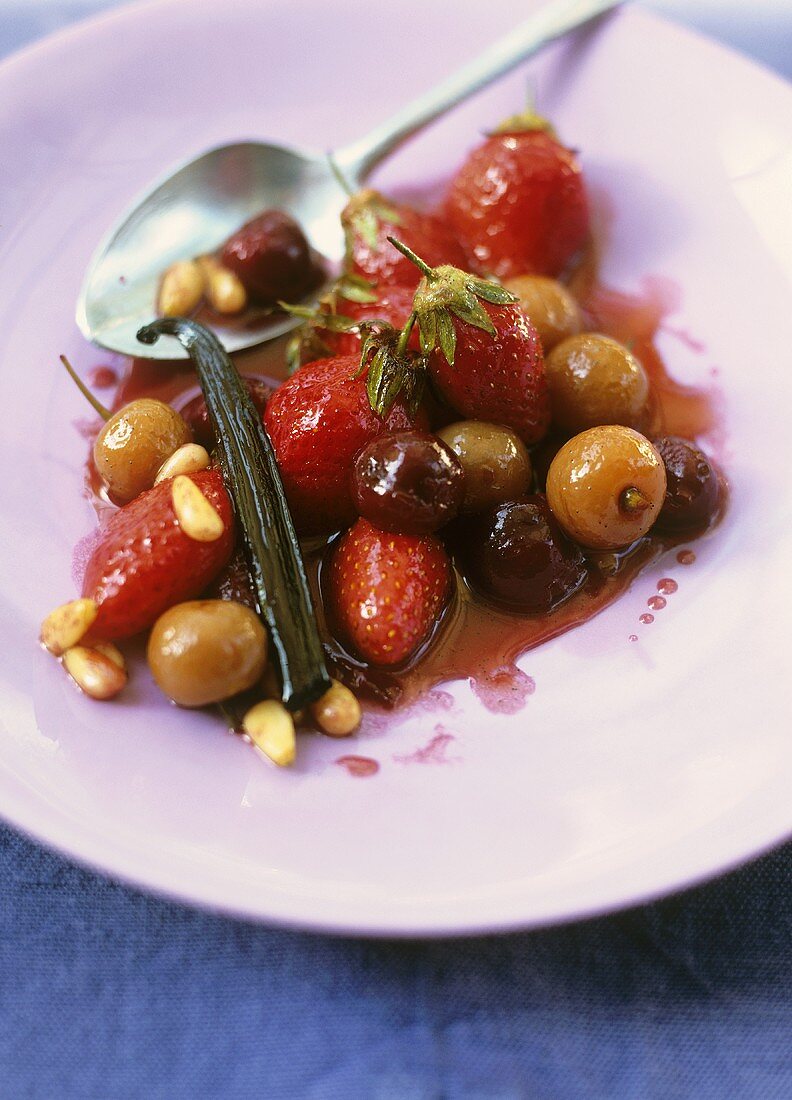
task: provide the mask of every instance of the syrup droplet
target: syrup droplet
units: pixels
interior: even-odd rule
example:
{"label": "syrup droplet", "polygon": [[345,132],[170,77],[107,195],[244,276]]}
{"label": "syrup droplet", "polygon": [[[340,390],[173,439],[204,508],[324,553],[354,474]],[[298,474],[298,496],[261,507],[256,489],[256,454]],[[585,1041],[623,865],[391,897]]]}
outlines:
{"label": "syrup droplet", "polygon": [[639,617],[639,621],[643,624],[647,625],[654,622],[654,616],[650,613],[644,613]]}
{"label": "syrup droplet", "polygon": [[647,606],[653,610],[660,610],[666,607],[667,600],[662,596],[657,595],[650,597],[647,601]]}
{"label": "syrup droplet", "polygon": [[90,386],[94,388],[104,389],[109,388],[117,384],[118,380],[117,372],[112,368],[104,365],[95,367],[89,372],[88,378]]}
{"label": "syrup droplet", "polygon": [[678,584],[673,578],[662,578],[657,584],[657,591],[664,595],[670,595],[674,593],[678,590]]}
{"label": "syrup droplet", "polygon": [[629,642],[636,642],[638,639],[638,635],[634,634],[630,634],[628,638]]}
{"label": "syrup droplet", "polygon": [[376,760],[368,757],[356,755],[345,755],[337,759],[335,763],[344,768],[352,777],[369,777],[374,775],[379,771],[380,765]]}
{"label": "syrup droplet", "polygon": [[510,665],[483,672],[471,679],[471,687],[479,700],[490,712],[502,714],[513,714],[523,709],[530,695],[536,690],[535,680],[514,665]]}
{"label": "syrup droplet", "polygon": [[97,418],[92,419],[82,418],[78,418],[71,422],[81,437],[92,442],[100,432],[104,422]]}
{"label": "syrup droplet", "polygon": [[405,764],[446,764],[458,762],[458,758],[446,756],[449,745],[456,740],[455,736],[440,724],[436,724],[434,735],[426,745],[417,749],[411,753],[403,754],[394,754],[393,758],[395,762]]}
{"label": "syrup droplet", "polygon": [[683,549],[678,552],[676,556],[678,562],[683,565],[690,565],[694,563],[696,559],[695,553],[691,550],[687,549]]}

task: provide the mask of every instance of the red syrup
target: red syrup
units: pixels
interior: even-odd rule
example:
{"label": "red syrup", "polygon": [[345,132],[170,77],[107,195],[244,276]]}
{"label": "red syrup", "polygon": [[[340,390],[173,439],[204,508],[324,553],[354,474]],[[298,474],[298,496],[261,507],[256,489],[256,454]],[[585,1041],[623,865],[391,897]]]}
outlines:
{"label": "red syrup", "polygon": [[105,389],[110,388],[117,384],[118,380],[118,375],[114,368],[104,365],[92,368],[88,375],[88,385],[92,388]]}
{"label": "red syrup", "polygon": [[[582,589],[548,615],[530,617],[509,613],[482,602],[458,575],[457,594],[439,622],[430,646],[416,656],[408,667],[384,674],[393,689],[385,705],[404,707],[424,699],[441,683],[468,679],[481,703],[494,713],[511,714],[522,708],[536,688],[532,679],[515,665],[519,656],[590,620],[614,602],[628,589],[637,575],[668,551],[691,539],[689,535],[651,534],[622,552],[590,556],[590,576]],[[597,283],[593,257],[576,272],[570,284],[586,314],[587,326],[628,344],[647,370],[655,397],[653,434],[672,434],[693,438],[714,432],[718,425],[718,394],[715,388],[695,388],[672,379],[654,343],[666,316],[678,307],[678,294],[669,281],[646,279],[641,294],[626,294]],[[200,390],[189,361],[168,362],[138,359],[131,362],[115,394],[114,409],[140,396],[155,397],[181,408]],[[239,372],[264,378],[276,384],[285,377],[285,337],[234,356]],[[306,552],[306,566],[318,594],[321,560],[325,547]],[[106,507],[106,497],[89,460],[88,477],[99,511]],[[682,565],[696,560],[692,551],[683,549],[676,557]],[[321,632],[328,633],[319,599],[316,608]],[[653,616],[643,615],[641,622],[652,622]]]}
{"label": "red syrup", "polygon": [[434,727],[433,735],[427,744],[407,754],[394,754],[393,758],[394,762],[402,764],[442,765],[458,762],[458,758],[448,755],[449,747],[457,738],[443,726],[439,724]]}
{"label": "red syrup", "polygon": [[335,764],[345,769],[350,776],[357,778],[366,778],[375,775],[379,770],[380,766],[378,762],[372,758],[363,756],[350,754],[337,758]]}
{"label": "red syrup", "polygon": [[647,606],[653,611],[661,610],[666,607],[667,601],[663,596],[655,595],[647,599]]}

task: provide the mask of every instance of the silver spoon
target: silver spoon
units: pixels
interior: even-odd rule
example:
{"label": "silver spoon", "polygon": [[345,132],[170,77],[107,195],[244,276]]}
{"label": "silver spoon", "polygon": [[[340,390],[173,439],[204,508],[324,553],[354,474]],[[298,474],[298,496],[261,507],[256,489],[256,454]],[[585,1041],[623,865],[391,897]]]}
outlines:
{"label": "silver spoon", "polygon": [[[77,301],[76,322],[87,339],[103,347],[127,355],[164,359],[184,358],[187,354],[172,337],[145,348],[135,338],[139,328],[153,319],[160,276],[172,262],[213,251],[234,231],[265,208],[285,209],[298,220],[313,247],[333,262],[341,259],[344,246],[338,217],[347,199],[331,169],[326,153],[316,154],[276,145],[247,141],[217,147],[177,168],[136,198],[102,240],[91,260]],[[353,188],[358,188],[385,157],[418,130],[553,41],[617,5],[621,0],[551,0],[517,29],[426,94],[412,102],[360,140],[334,153],[334,160]],[[298,322],[291,317],[278,315],[256,328],[216,326],[215,330],[229,353],[281,336]]]}

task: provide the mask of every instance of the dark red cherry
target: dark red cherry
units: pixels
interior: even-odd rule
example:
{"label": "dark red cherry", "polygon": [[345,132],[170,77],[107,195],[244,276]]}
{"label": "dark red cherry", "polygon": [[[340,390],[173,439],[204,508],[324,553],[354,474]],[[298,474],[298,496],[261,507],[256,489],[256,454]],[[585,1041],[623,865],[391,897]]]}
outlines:
{"label": "dark red cherry", "polygon": [[261,305],[271,305],[279,300],[297,301],[322,281],[322,273],[316,263],[309,244],[298,223],[282,210],[266,210],[244,225],[228,239],[221,249],[219,257],[221,263],[235,272],[244,285],[252,300]]}
{"label": "dark red cherry", "polygon": [[717,472],[705,454],[689,440],[673,436],[666,436],[654,441],[654,445],[661,456],[666,469],[667,485],[665,500],[656,522],[657,528],[672,531],[689,531],[706,527],[714,519],[720,500],[720,485]]}
{"label": "dark red cherry", "polygon": [[465,576],[473,588],[489,600],[513,610],[536,613],[549,611],[575,592],[586,581],[587,573],[583,552],[565,537],[553,516],[543,495],[535,494],[501,504],[458,525],[458,554]]}
{"label": "dark red cherry", "polygon": [[[216,441],[203,395],[199,394],[188,402],[180,411],[182,417],[192,430],[194,441],[200,444],[210,451],[214,448]],[[253,377],[243,377],[243,381],[259,413],[263,415],[268,400],[274,391],[274,387],[261,378]]]}
{"label": "dark red cherry", "polygon": [[423,535],[437,530],[456,516],[464,499],[465,479],[461,464],[455,453],[436,436],[421,432],[400,432],[379,437],[367,445],[356,458],[352,478],[353,498],[360,514],[380,528],[404,534]]}

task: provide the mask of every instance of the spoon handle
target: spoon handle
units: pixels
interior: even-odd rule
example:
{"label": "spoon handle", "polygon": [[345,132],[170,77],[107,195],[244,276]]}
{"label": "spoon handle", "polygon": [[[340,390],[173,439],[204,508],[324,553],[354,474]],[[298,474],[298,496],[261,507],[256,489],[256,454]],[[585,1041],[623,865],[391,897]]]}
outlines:
{"label": "spoon handle", "polygon": [[353,184],[364,180],[377,164],[409,137],[446,111],[507,72],[551,42],[618,5],[623,0],[551,0],[536,11],[518,28],[428,92],[416,99],[358,141],[336,152],[333,157]]}

